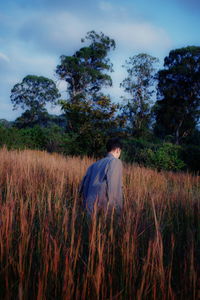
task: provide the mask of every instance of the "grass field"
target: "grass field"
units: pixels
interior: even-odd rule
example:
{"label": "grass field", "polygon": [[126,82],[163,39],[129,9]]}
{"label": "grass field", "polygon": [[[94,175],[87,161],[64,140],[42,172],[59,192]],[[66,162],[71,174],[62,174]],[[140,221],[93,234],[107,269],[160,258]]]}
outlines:
{"label": "grass field", "polygon": [[121,217],[113,215],[108,218],[104,215],[93,216],[92,220],[88,220],[81,208],[81,200],[78,193],[78,187],[86,169],[93,161],[87,158],[64,157],[60,155],[37,151],[8,151],[4,148],[0,150],[0,299],[85,299],[89,300],[124,299],[180,299],[200,299],[200,176],[194,176],[184,173],[176,174],[168,172],[158,172],[137,166],[124,165],[124,208]]}

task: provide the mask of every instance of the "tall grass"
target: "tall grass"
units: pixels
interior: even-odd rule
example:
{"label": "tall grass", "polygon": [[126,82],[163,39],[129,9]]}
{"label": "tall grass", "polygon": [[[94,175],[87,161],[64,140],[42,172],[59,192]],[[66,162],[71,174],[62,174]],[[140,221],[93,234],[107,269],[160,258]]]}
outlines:
{"label": "tall grass", "polygon": [[0,152],[0,299],[93,299],[101,300],[110,299],[198,299],[200,295],[199,289],[200,253],[200,177],[187,174],[177,174],[166,172],[158,172],[152,170],[130,165],[124,166],[124,208],[121,216],[111,215],[100,215],[96,212],[90,220],[86,217],[81,207],[81,200],[78,193],[78,187],[87,167],[93,162],[87,158],[63,157],[59,155],[36,151],[8,151],[4,148]]}

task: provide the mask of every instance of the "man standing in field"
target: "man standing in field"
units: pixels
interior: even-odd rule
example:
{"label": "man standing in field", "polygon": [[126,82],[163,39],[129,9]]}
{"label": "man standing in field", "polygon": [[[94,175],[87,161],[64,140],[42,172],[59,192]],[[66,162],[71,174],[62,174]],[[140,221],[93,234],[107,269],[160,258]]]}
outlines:
{"label": "man standing in field", "polygon": [[108,153],[106,157],[96,162],[89,167],[83,179],[81,184],[80,191],[83,196],[83,202],[84,206],[89,214],[91,215],[94,210],[95,205],[99,211],[101,209],[110,211],[114,207],[118,212],[121,210],[123,202],[122,187],[122,163],[119,158],[121,153],[122,148],[122,144],[117,138],[109,140],[106,146]]}

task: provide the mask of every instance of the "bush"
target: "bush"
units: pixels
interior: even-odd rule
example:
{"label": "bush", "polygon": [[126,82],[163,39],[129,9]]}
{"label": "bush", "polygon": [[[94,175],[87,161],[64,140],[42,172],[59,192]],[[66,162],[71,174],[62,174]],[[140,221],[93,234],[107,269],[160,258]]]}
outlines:
{"label": "bush", "polygon": [[19,129],[13,127],[9,128],[5,128],[4,126],[0,126],[0,146],[6,145],[8,149],[23,149],[27,148],[34,149],[39,149],[44,150],[45,148],[46,142],[46,138],[44,133],[42,129],[38,126],[36,126],[32,128],[28,128],[19,130]]}
{"label": "bush", "polygon": [[124,148],[122,154],[122,158],[124,161],[133,163],[134,162],[145,164],[148,156],[145,155],[143,158],[144,150],[147,150],[145,149],[150,148],[151,149],[156,147],[157,146],[146,141],[141,139],[130,138],[128,139],[123,141]]}
{"label": "bush", "polygon": [[127,162],[134,162],[147,167],[155,168],[159,170],[171,170],[176,171],[183,170],[186,165],[182,159],[181,154],[181,146],[174,145],[170,143],[165,143],[155,144],[147,142],[143,140],[130,139],[130,140],[124,142],[125,146],[124,152],[122,158]]}
{"label": "bush", "polygon": [[37,126],[36,126],[32,128],[23,129],[19,130],[19,132],[21,144],[24,147],[32,149],[36,149],[45,150],[46,148],[46,137],[41,127]]}
{"label": "bush", "polygon": [[45,149],[49,152],[55,152],[62,153],[65,151],[65,147],[64,143],[65,139],[64,137],[65,135],[62,128],[56,125],[54,125],[48,128],[43,128],[43,134],[45,137],[44,141],[45,143]]}
{"label": "bush", "polygon": [[0,125],[0,145],[1,147],[5,145],[6,145],[8,149],[14,148],[18,148],[21,149],[21,145],[19,131],[15,128],[9,128],[5,127],[2,125]]}
{"label": "bush", "polygon": [[181,158],[181,147],[170,143],[165,143],[162,145],[154,152],[150,149],[148,149],[149,158],[149,162],[150,166],[154,167],[160,170],[171,170],[176,171],[183,170],[186,165],[185,164]]}

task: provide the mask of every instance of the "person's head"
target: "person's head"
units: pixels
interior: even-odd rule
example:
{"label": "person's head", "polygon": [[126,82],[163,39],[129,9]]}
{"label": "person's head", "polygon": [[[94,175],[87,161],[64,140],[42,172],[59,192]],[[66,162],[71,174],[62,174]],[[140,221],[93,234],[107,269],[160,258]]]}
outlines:
{"label": "person's head", "polygon": [[109,139],[106,145],[107,151],[109,153],[113,154],[115,158],[119,158],[121,153],[122,148],[122,144],[120,140],[118,139],[120,138],[113,138]]}

